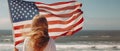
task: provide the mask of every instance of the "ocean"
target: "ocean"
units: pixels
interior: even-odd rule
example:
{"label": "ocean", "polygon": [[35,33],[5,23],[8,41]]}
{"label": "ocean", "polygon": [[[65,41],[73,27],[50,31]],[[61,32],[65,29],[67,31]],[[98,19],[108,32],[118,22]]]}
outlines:
{"label": "ocean", "polygon": [[[120,31],[118,30],[83,30],[85,31],[81,31],[77,33],[74,35],[65,37],[61,37],[55,40],[56,44],[57,51],[120,51]],[[9,30],[5,31],[6,30],[2,31],[0,29],[0,51],[13,51],[13,39],[12,35],[11,30],[7,31]],[[20,51],[22,51],[22,44],[21,44],[18,46],[16,47],[19,48]]]}

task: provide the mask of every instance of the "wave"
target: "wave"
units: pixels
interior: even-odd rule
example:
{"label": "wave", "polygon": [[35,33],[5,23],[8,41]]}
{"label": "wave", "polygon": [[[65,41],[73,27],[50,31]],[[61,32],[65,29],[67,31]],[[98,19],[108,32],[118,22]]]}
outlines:
{"label": "wave", "polygon": [[[120,45],[67,45],[63,44],[59,45],[61,44],[56,44],[56,48],[59,49],[72,49],[70,48],[75,49],[120,49]],[[15,46],[11,44],[0,44],[0,47],[5,48],[10,48],[8,47],[12,48]],[[16,47],[22,49],[22,44],[20,45],[19,45]]]}

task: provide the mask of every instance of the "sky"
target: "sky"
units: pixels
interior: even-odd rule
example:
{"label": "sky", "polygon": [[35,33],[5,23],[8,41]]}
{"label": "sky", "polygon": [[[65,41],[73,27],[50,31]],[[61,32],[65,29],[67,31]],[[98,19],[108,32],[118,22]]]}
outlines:
{"label": "sky", "polygon": [[[119,24],[120,20],[120,5],[119,7],[120,3],[120,0],[77,0],[77,1],[82,3],[83,7],[82,5],[83,16],[85,20],[84,22],[83,29],[84,30],[120,30],[120,22]],[[0,30],[9,29],[7,30],[12,30],[12,25],[11,23],[9,10],[7,0],[0,0]],[[52,3],[62,1],[70,1],[68,0],[35,0],[33,1],[38,1],[46,3]],[[28,0],[31,1],[33,0]]]}

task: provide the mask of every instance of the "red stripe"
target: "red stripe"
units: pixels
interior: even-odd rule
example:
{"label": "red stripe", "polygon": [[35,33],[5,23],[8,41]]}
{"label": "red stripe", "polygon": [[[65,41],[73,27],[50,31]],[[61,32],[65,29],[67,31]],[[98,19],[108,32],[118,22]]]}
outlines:
{"label": "red stripe", "polygon": [[74,25],[69,26],[66,28],[55,28],[49,29],[49,32],[61,32],[70,30],[83,22],[83,17],[81,20]]}
{"label": "red stripe", "polygon": [[20,40],[15,42],[15,46],[25,41],[24,40],[24,39]]}
{"label": "red stripe", "polygon": [[[61,14],[57,15],[49,12],[51,14],[47,14],[43,15],[47,18],[50,17],[62,17],[60,18],[65,17],[70,17],[74,14],[78,13],[79,12],[83,12],[79,9],[77,10],[76,10],[70,13],[65,14]],[[44,11],[46,12],[45,9]]]}
{"label": "red stripe", "polygon": [[[49,32],[59,32],[66,31],[71,29],[75,26],[76,26],[83,21],[83,16],[80,21],[74,25],[69,26],[66,28],[55,28],[49,29]],[[73,19],[73,21],[74,21],[74,20]],[[16,35],[17,35],[17,34],[16,33]]]}
{"label": "red stripe", "polygon": [[[79,5],[81,4],[78,5],[70,6],[59,8],[52,8],[44,6],[37,6],[40,10],[44,10],[45,9],[53,11],[60,11],[67,10],[71,10],[76,8],[82,5]],[[57,6],[56,5],[56,7],[57,7]]]}
{"label": "red stripe", "polygon": [[[83,12],[82,11],[78,9],[78,10],[75,11],[71,13],[64,15],[66,14],[54,15],[51,14],[50,16],[49,14],[47,15],[44,16],[48,18],[49,17],[56,16],[57,17],[62,16],[60,17],[66,16],[71,17],[73,14],[81,12],[82,15]],[[22,29],[26,27],[28,27],[29,29],[30,25],[31,24],[26,24],[26,26],[22,25],[16,26],[14,26],[14,30]],[[54,24],[52,21],[47,23],[51,24]],[[69,20],[69,22],[70,22],[70,21]]]}
{"label": "red stripe", "polygon": [[73,21],[79,17],[82,13],[80,13],[76,15],[71,19],[67,21],[56,20],[52,21],[48,21],[49,26],[50,25],[55,24],[67,24]]}
{"label": "red stripe", "polygon": [[23,29],[24,25],[20,25],[18,26],[14,26],[14,30],[21,29]]}
{"label": "red stripe", "polygon": [[72,35],[76,33],[83,28],[81,27],[79,28],[73,32],[74,33],[70,35]]}
{"label": "red stripe", "polygon": [[[70,34],[66,34],[69,32],[66,32],[60,35],[56,36],[51,36],[51,38],[55,39],[59,37],[67,35],[67,36],[72,35],[82,29],[82,27],[81,27],[76,30],[72,32],[74,33]],[[25,41],[23,40],[19,40],[21,41],[16,41],[15,43],[15,47],[18,43],[19,44],[23,42]]]}
{"label": "red stripe", "polygon": [[56,39],[61,37],[62,36],[70,36],[82,29],[82,27],[81,27],[77,29],[70,34],[66,34],[69,32],[66,32],[60,35],[56,36],[51,36],[51,38]]}
{"label": "red stripe", "polygon": [[76,26],[80,24],[84,21],[83,16],[82,19],[78,22],[74,25]]}
{"label": "red stripe", "polygon": [[[82,27],[74,31],[70,34],[69,31],[57,36],[50,36],[55,39],[56,38],[61,36],[70,35],[71,35],[78,31],[82,29]],[[84,19],[83,18],[76,24],[75,24],[74,28],[75,27],[81,23],[82,23]],[[18,44],[23,42],[25,40],[21,39],[23,40],[17,41],[15,42],[15,46]],[[68,33],[69,33],[69,34],[68,35]]]}
{"label": "red stripe", "polygon": [[50,4],[46,4],[41,2],[35,2],[35,4],[44,4],[50,6],[54,6],[64,4],[72,3],[73,2],[77,2],[75,1],[69,1],[67,2],[59,2]]}
{"label": "red stripe", "polygon": [[14,35],[15,39],[17,37],[21,37],[23,35],[20,33],[14,34],[15,36]]}
{"label": "red stripe", "polygon": [[27,24],[27,23],[23,25],[14,26],[14,30],[22,29],[31,27],[31,24]]}

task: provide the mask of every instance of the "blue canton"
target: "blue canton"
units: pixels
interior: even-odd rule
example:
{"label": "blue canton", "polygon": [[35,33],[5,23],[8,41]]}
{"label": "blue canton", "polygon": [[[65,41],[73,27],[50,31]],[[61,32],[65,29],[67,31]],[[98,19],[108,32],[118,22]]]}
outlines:
{"label": "blue canton", "polygon": [[10,12],[13,23],[22,21],[31,20],[36,14],[40,14],[39,13],[38,9],[34,3],[35,2],[31,2],[19,0],[8,0]]}

